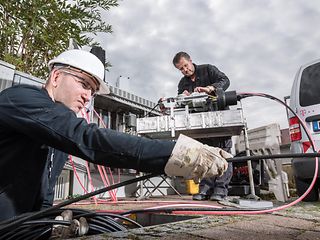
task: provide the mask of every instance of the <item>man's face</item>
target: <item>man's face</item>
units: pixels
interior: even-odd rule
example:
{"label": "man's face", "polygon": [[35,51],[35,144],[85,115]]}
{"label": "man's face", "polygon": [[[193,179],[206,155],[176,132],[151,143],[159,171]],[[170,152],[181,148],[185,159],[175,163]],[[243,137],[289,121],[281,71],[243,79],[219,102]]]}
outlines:
{"label": "man's face", "polygon": [[82,72],[76,71],[67,68],[58,69],[53,71],[52,80],[51,78],[53,89],[53,97],[56,102],[61,102],[73,111],[77,113],[89,102],[92,96],[96,91],[98,87],[98,84],[95,79],[91,76]]}
{"label": "man's face", "polygon": [[175,67],[179,70],[180,70],[183,75],[189,77],[193,75],[195,70],[193,63],[192,65],[192,61],[191,59],[187,59],[183,57],[182,57],[176,65],[175,63]]}

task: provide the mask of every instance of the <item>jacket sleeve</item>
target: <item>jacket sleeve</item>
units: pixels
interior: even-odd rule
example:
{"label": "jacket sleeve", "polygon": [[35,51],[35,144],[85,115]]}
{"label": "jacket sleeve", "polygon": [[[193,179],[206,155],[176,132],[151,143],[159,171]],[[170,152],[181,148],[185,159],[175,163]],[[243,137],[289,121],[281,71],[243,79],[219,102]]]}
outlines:
{"label": "jacket sleeve", "polygon": [[216,88],[221,88],[224,90],[225,90],[229,87],[230,83],[230,82],[227,76],[216,67],[212,65],[208,65],[208,72],[210,79],[210,84]]}
{"label": "jacket sleeve", "polygon": [[49,97],[45,90],[41,90],[30,88],[15,88],[6,90],[1,95],[1,121],[9,128],[21,133],[36,141],[65,152],[97,164],[106,165],[111,167],[135,169],[139,171],[159,173],[163,173],[165,165],[171,153],[175,143],[173,141],[159,140],[153,140],[137,136],[130,135],[112,130],[99,128],[96,124],[88,124],[84,119],[76,117],[75,113],[62,104],[53,102]]}

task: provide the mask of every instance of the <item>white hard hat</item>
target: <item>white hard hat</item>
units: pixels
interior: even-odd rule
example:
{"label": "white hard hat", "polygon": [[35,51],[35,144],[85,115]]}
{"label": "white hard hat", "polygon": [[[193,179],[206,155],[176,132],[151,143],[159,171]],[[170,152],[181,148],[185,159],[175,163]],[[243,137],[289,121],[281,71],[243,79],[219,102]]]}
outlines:
{"label": "white hard hat", "polygon": [[105,68],[101,61],[93,54],[87,51],[77,49],[68,50],[63,52],[55,58],[49,61],[48,65],[50,72],[55,64],[61,64],[70,66],[76,68],[85,72],[89,74],[95,78],[100,84],[98,94],[109,94],[110,92],[109,88],[104,81]]}

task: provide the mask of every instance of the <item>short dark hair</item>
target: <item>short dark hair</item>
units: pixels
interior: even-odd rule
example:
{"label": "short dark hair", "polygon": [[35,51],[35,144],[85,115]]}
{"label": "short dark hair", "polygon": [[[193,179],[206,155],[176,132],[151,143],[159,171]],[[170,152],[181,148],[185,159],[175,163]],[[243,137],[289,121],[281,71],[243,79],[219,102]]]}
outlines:
{"label": "short dark hair", "polygon": [[184,52],[180,51],[182,52],[179,52],[174,56],[173,61],[173,65],[175,65],[179,62],[181,58],[186,58],[184,59],[190,60],[190,57],[188,53]]}

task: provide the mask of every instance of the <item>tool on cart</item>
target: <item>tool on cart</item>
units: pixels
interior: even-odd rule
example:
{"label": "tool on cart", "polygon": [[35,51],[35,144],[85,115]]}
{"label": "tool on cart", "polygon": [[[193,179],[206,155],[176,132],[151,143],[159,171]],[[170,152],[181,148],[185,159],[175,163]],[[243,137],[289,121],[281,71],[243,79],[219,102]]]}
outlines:
{"label": "tool on cart", "polygon": [[215,96],[207,94],[203,92],[199,93],[200,92],[194,92],[190,95],[180,94],[176,97],[163,98],[159,100],[160,109],[165,110],[162,112],[166,113],[173,108],[175,112],[183,111],[187,109],[191,112],[198,112],[211,111],[224,110],[228,106],[233,105],[237,105],[237,96],[236,91],[231,91],[225,92],[222,88],[217,88]]}
{"label": "tool on cart", "polygon": [[141,118],[137,119],[137,130],[138,134],[152,138],[173,139],[178,137],[180,133],[182,133],[193,138],[206,138],[228,136],[239,135],[246,124],[243,117],[242,109],[239,108],[225,111],[222,111],[228,106],[233,105],[237,105],[237,95],[235,91],[224,92],[222,89],[217,89],[215,97],[204,93],[193,93],[189,96],[185,95],[180,95],[176,97],[162,98],[160,102],[160,108],[164,114],[161,116]]}

